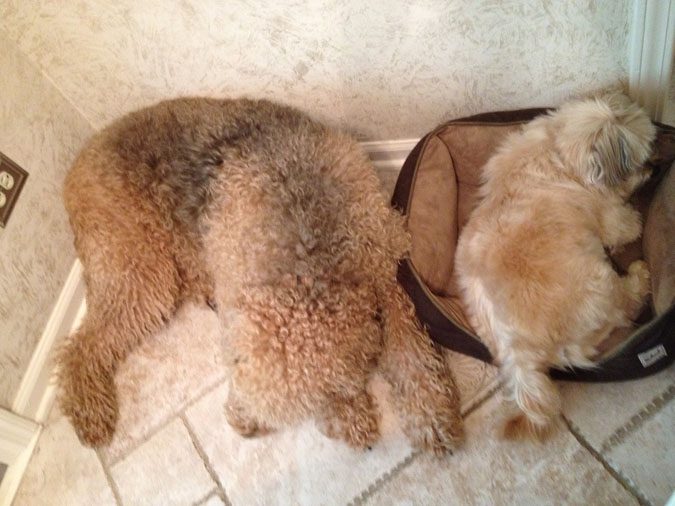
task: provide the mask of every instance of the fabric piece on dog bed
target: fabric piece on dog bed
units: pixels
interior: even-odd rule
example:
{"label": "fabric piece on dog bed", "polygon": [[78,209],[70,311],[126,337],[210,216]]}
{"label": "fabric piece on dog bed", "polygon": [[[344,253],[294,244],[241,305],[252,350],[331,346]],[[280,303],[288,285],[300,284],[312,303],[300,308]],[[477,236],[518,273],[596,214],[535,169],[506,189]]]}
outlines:
{"label": "fabric piece on dog bed", "polygon": [[652,283],[652,299],[655,313],[658,315],[663,313],[675,303],[675,164],[673,164],[658,189],[649,209],[644,229],[644,244],[645,258],[651,267]]}

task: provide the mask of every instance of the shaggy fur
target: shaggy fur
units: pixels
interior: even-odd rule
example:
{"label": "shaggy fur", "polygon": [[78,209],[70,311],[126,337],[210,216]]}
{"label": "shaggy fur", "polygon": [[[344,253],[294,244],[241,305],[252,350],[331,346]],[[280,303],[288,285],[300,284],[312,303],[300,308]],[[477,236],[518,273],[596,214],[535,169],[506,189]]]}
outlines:
{"label": "shaggy fur", "polygon": [[643,167],[656,131],[646,114],[624,96],[616,94],[567,103],[549,115],[536,119],[508,139],[486,165],[480,202],[460,236],[456,259],[456,270],[472,325],[490,348],[507,379],[516,403],[523,413],[506,423],[506,436],[545,435],[554,416],[560,412],[560,397],[547,372],[551,366],[591,366],[596,347],[614,328],[628,325],[638,312],[649,289],[649,274],[644,261],[633,262],[624,278],[615,273],[603,248],[615,249],[638,238],[641,232],[640,215],[625,200],[648,175]]}
{"label": "shaggy fur", "polygon": [[243,435],[255,435],[314,417],[327,436],[339,438],[356,447],[369,447],[378,437],[378,412],[366,385],[377,365],[393,387],[393,398],[412,443],[441,453],[452,449],[463,437],[457,389],[441,356],[417,322],[410,301],[396,282],[396,263],[409,247],[400,217],[385,204],[372,166],[354,141],[315,122],[294,109],[264,101],[181,99],[162,103],[124,117],[96,136],[81,154],[65,181],[65,200],[86,280],[88,311],[82,326],[60,352],[60,402],[84,444],[100,447],[111,440],[118,414],[114,377],[118,364],[146,337],[161,328],[185,300],[198,300],[218,308],[223,327],[225,356],[232,375],[226,411],[229,423]]}

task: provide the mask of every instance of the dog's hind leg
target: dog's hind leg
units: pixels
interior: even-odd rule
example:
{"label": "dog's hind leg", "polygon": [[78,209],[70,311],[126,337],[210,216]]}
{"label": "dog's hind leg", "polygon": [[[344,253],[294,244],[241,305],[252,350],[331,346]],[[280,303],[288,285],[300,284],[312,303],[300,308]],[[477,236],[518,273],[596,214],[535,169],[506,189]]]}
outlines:
{"label": "dog's hind leg", "polygon": [[415,446],[433,450],[437,455],[451,451],[463,440],[463,426],[460,411],[459,393],[451,373],[444,360],[440,351],[436,349],[430,339],[417,322],[412,304],[399,285],[393,285],[383,299],[382,313],[384,329],[384,349],[380,361],[381,370],[392,387],[392,398],[403,424],[404,431]]}
{"label": "dog's hind leg", "polygon": [[357,448],[369,448],[379,439],[379,415],[375,401],[365,388],[354,397],[345,397],[335,396],[330,398],[325,408],[323,416],[319,417],[319,428],[328,437],[344,440],[351,446]]}
{"label": "dog's hind leg", "polygon": [[117,366],[144,337],[159,330],[165,321],[173,314],[177,285],[170,261],[160,255],[148,257],[134,252],[126,267],[104,263],[105,251],[98,251],[100,256],[92,266],[92,257],[83,258],[87,285],[87,311],[80,329],[66,341],[58,355],[60,398],[62,410],[70,419],[81,441],[89,446],[100,446],[109,443],[112,437],[118,416],[118,408],[113,376]]}
{"label": "dog's hind leg", "polygon": [[179,296],[180,284],[171,246],[171,234],[159,221],[156,211],[139,205],[138,200],[112,191],[101,192],[99,188],[84,188],[85,195],[72,187],[66,191],[66,201],[75,235],[76,248],[83,265],[86,288],[87,313],[81,326],[62,346],[57,357],[60,402],[62,410],[72,423],[80,440],[88,446],[99,446],[110,443],[118,416],[118,409],[114,378],[116,367],[144,337],[159,330],[174,311]]}

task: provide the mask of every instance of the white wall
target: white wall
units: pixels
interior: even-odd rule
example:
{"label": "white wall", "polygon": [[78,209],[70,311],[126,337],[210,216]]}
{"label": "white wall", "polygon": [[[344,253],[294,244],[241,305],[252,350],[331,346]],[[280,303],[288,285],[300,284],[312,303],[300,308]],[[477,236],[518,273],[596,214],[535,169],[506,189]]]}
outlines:
{"label": "white wall", "polygon": [[627,46],[632,0],[268,0],[85,0],[1,0],[0,17],[9,35],[95,127],[99,127],[125,111],[177,94],[243,95],[271,97],[301,106],[324,119],[371,139],[418,137],[444,119],[487,110],[555,104],[572,93],[596,88],[626,77]]}

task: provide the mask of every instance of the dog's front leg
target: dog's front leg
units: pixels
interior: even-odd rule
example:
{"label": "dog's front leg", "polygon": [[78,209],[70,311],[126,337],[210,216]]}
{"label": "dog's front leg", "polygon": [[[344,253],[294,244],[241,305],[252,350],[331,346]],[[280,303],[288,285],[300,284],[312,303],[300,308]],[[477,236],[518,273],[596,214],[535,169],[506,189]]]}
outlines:
{"label": "dog's front leg", "polygon": [[622,246],[638,239],[642,231],[642,222],[640,213],[628,204],[620,204],[612,199],[601,211],[600,235],[603,245],[608,248],[613,252],[617,251]]}

